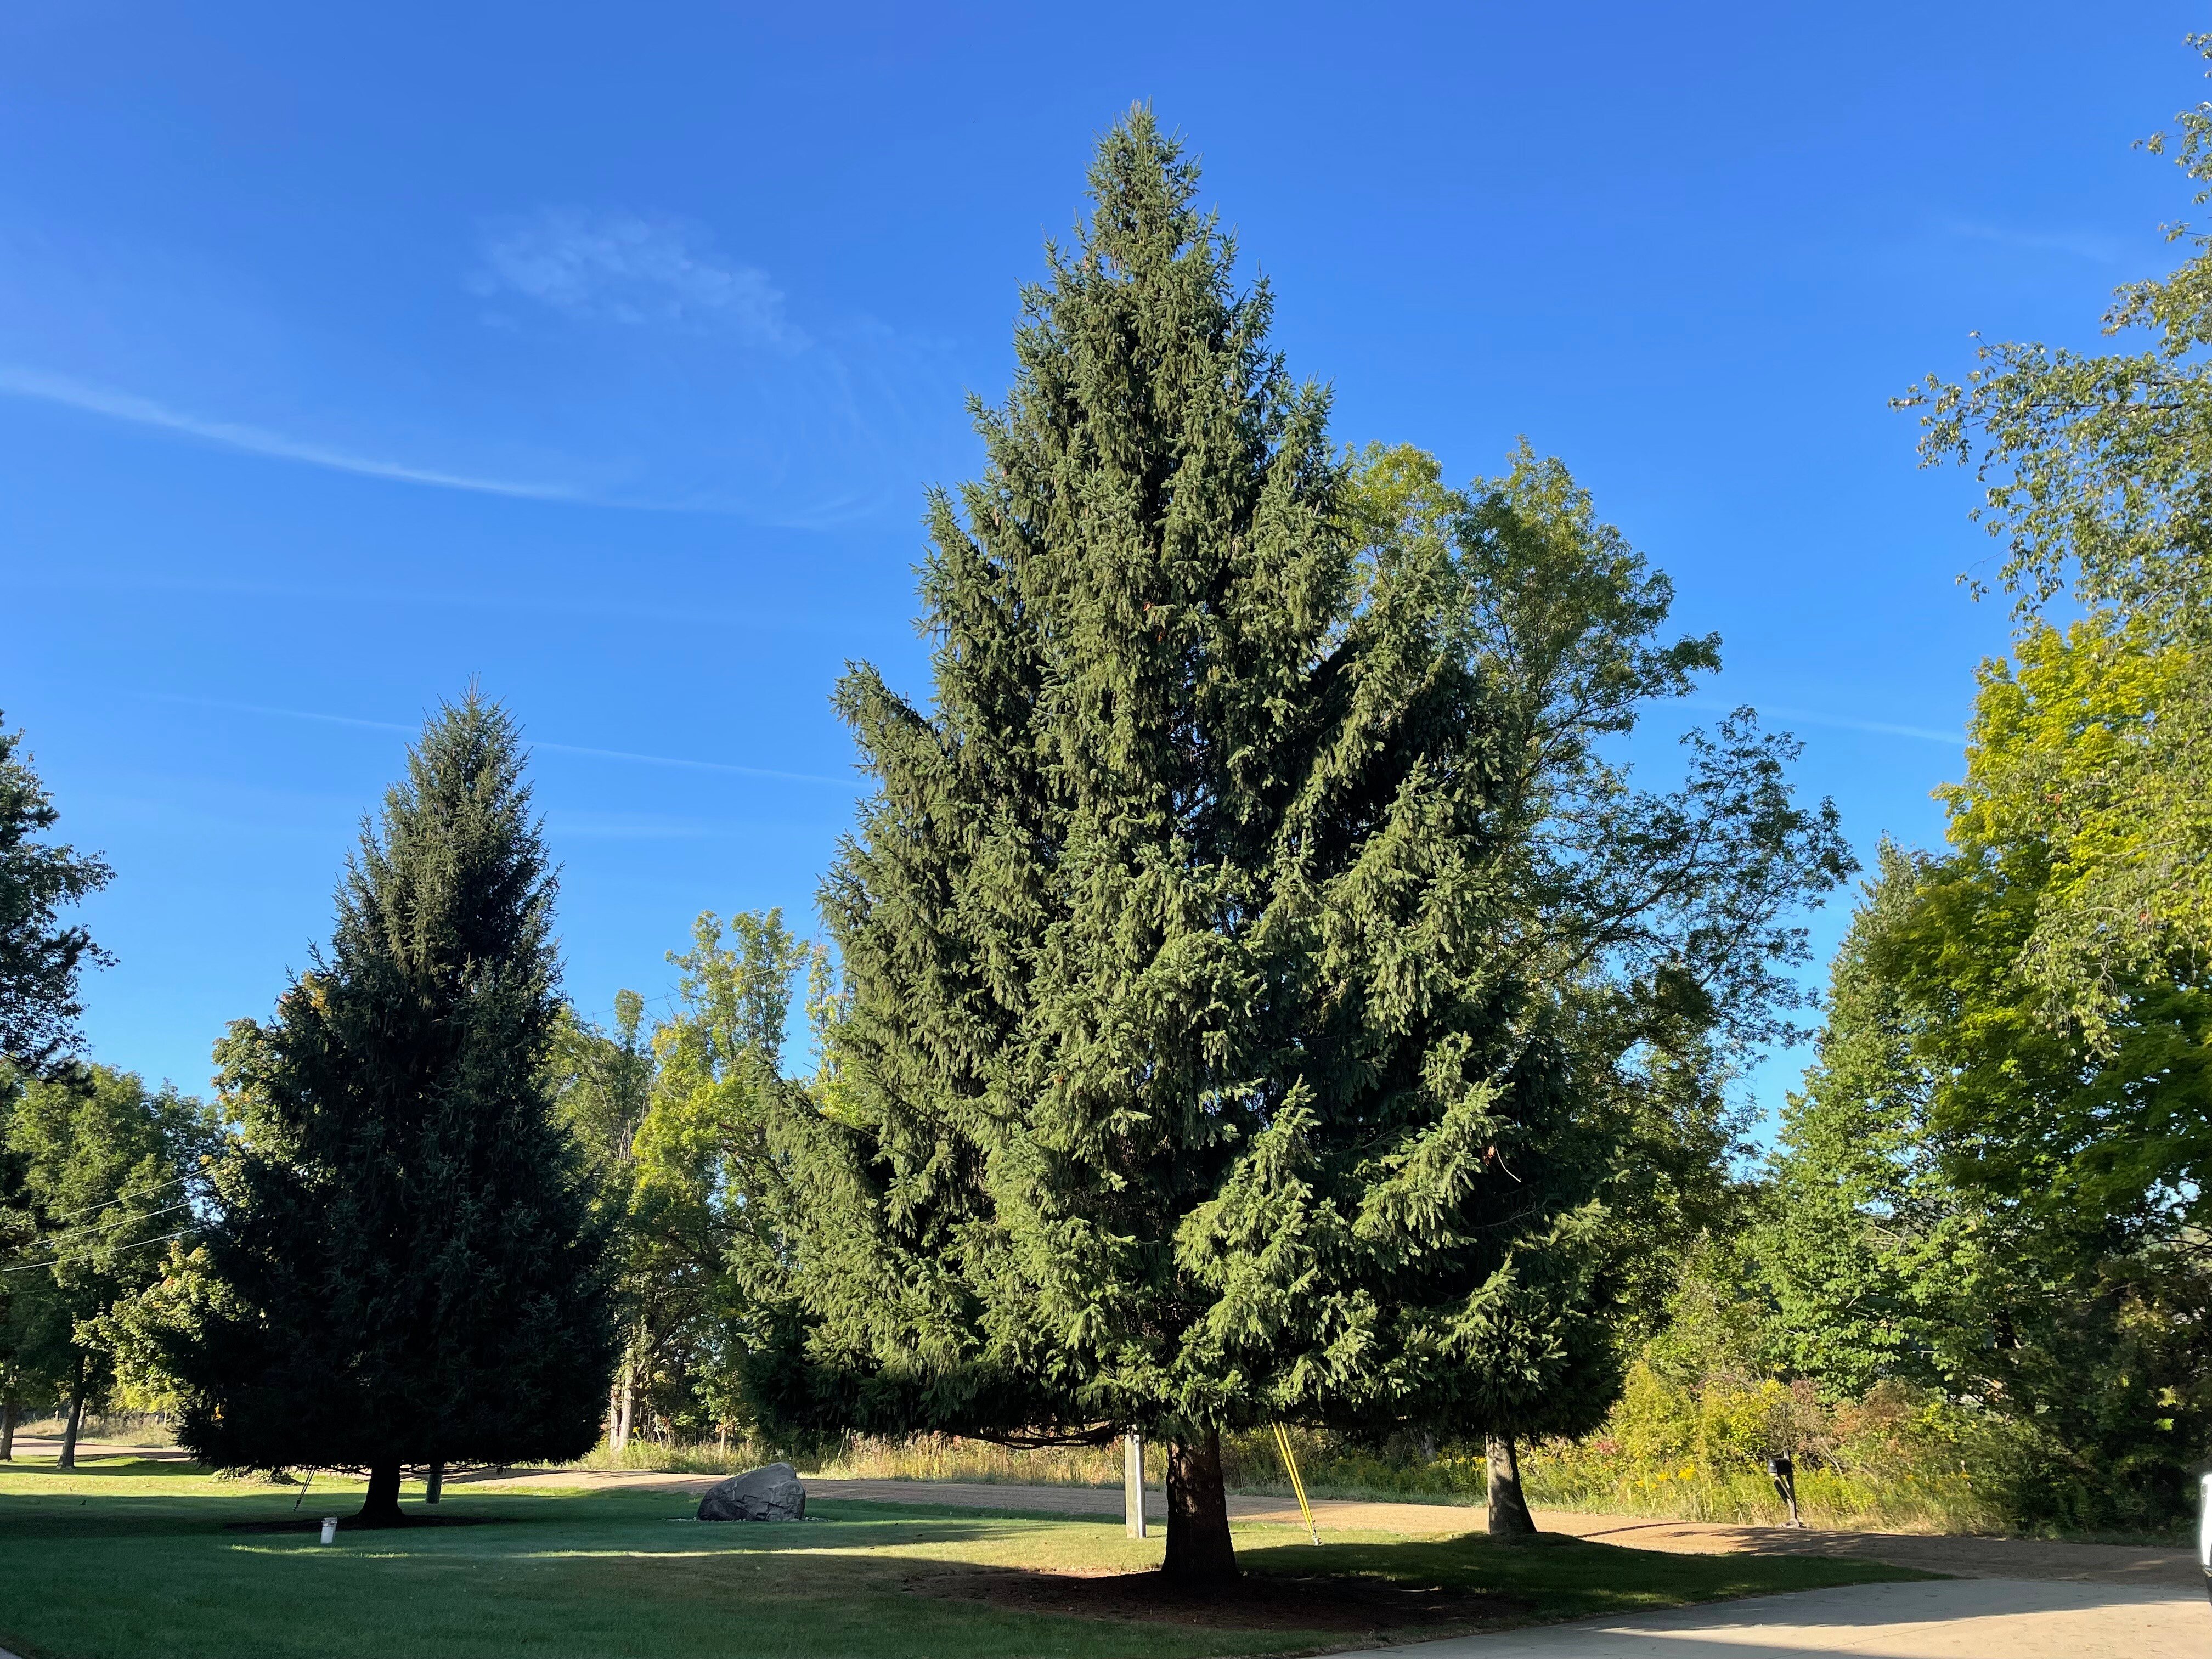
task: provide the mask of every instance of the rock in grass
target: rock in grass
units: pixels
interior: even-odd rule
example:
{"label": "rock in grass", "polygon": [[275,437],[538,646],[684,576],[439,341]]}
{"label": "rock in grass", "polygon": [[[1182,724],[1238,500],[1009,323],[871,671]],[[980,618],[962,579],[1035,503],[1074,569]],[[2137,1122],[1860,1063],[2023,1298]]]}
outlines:
{"label": "rock in grass", "polygon": [[797,1522],[805,1518],[805,1491],[792,1465],[779,1462],[740,1474],[720,1482],[704,1493],[697,1512],[699,1521]]}

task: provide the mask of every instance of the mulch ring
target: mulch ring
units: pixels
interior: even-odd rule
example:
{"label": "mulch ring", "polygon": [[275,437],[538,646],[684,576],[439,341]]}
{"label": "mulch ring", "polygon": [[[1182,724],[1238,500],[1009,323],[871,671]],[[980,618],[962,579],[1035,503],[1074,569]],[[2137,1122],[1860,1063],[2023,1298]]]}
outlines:
{"label": "mulch ring", "polygon": [[1472,1627],[1514,1622],[1531,1610],[1529,1604],[1508,1597],[1438,1587],[1407,1586],[1374,1577],[1304,1578],[1249,1573],[1224,1585],[1192,1587],[1167,1579],[1158,1571],[1091,1577],[995,1570],[962,1570],[919,1576],[907,1581],[909,1592],[1031,1612],[1212,1628],[1370,1632],[1432,1626]]}

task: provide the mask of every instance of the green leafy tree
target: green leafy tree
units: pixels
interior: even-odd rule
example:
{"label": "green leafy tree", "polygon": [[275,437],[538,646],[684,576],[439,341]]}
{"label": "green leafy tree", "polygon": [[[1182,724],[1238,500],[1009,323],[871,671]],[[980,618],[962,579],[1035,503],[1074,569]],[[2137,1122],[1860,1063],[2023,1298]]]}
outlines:
{"label": "green leafy tree", "polygon": [[9,1164],[17,1248],[0,1276],[0,1366],[4,1366],[9,1417],[27,1382],[49,1387],[65,1406],[62,1465],[72,1468],[83,1412],[106,1395],[116,1376],[115,1333],[106,1319],[111,1309],[161,1276],[164,1257],[151,1248],[190,1230],[203,1164],[218,1143],[214,1121],[201,1106],[167,1086],[150,1091],[139,1077],[97,1066],[65,1067],[15,1090],[0,1130],[0,1151]]}
{"label": "green leafy tree", "polygon": [[0,731],[0,1061],[29,1073],[46,1068],[70,1049],[79,1014],[78,979],[83,964],[106,960],[83,927],[61,924],[60,911],[108,884],[112,873],[101,860],[40,838],[59,817],[21,745],[21,734]]}
{"label": "green leafy tree", "polygon": [[[557,1116],[583,1156],[591,1186],[595,1218],[606,1240],[616,1324],[628,1346],[661,1282],[634,1213],[637,1198],[635,1138],[651,1100],[654,1060],[641,1033],[644,1002],[636,992],[624,989],[616,995],[612,1032],[584,1022],[571,1008],[563,1010],[554,1036],[549,1073]],[[617,1452],[627,1440],[634,1396],[627,1357],[609,1401],[606,1437]]]}
{"label": "green leafy tree", "polygon": [[269,1023],[239,1022],[218,1049],[224,1088],[242,1119],[243,1145],[217,1168],[205,1241],[210,1289],[168,1326],[169,1361],[185,1397],[179,1441],[215,1467],[332,1466],[368,1471],[364,1522],[396,1523],[402,1468],[469,1461],[505,1463],[579,1455],[594,1443],[614,1353],[603,1249],[578,1152],[555,1120],[546,1066],[560,1012],[551,922],[555,882],[530,803],[514,720],[472,691],[432,718],[347,870],[331,946],[291,983]]}
{"label": "green leafy tree", "polygon": [[784,1425],[954,1431],[1024,1443],[1100,1441],[1133,1427],[1168,1443],[1168,1571],[1197,1579],[1234,1571],[1218,1463],[1220,1431],[1279,1419],[1366,1433],[1574,1432],[1601,1416],[1618,1382],[1611,1327],[1625,1276],[1606,1190],[1620,1171],[1621,1093],[1642,1088],[1674,1028],[1747,1035],[1767,1024],[1794,942],[1777,915],[1844,866],[1831,819],[1790,805],[1781,744],[1739,720],[1692,747],[1689,783],[1666,796],[1632,789],[1601,746],[1715,658],[1711,641],[1656,641],[1669,596],[1559,467],[1523,453],[1508,479],[1458,494],[1417,451],[1379,451],[1355,472],[1330,453],[1322,392],[1294,386],[1267,345],[1268,290],[1233,289],[1231,248],[1192,204],[1197,173],[1141,110],[1103,139],[1091,175],[1091,219],[1026,300],[1015,390],[1001,410],[975,410],[988,469],[960,498],[935,497],[922,596],[935,648],[933,708],[915,708],[863,666],[837,694],[878,787],[823,891],[846,988],[816,1106],[776,1120],[789,1177],[773,1253],[780,1332],[755,1372],[763,1407]]}
{"label": "green leafy tree", "polygon": [[630,992],[618,996],[612,1037],[574,1026],[562,1084],[562,1113],[588,1147],[615,1227],[623,1358],[609,1407],[607,1441],[619,1453],[641,1405],[673,1430],[726,1429],[747,1415],[738,1377],[739,1352],[747,1340],[752,1305],[732,1264],[734,1244],[757,1224],[770,1093],[782,1088],[781,1056],[794,980],[807,955],[775,910],[734,915],[726,927],[711,912],[696,919],[691,951],[669,958],[682,971],[673,1011],[641,1042],[641,1002]]}
{"label": "green leafy tree", "polygon": [[[1903,404],[1923,409],[1923,459],[1971,463],[1988,486],[1981,518],[2008,547],[1997,579],[2017,599],[2024,667],[2032,672],[2056,646],[2035,619],[2062,592],[2100,617],[2091,636],[2070,632],[2063,653],[2082,659],[2098,642],[2112,659],[2098,665],[2095,696],[2029,741],[1999,743],[1976,757],[1977,788],[2047,851],[2051,868],[2021,952],[2024,969],[2046,997],[2046,1013],[2077,1022],[2092,1043],[2103,1042],[2124,982],[2157,975],[2172,952],[2212,953],[2212,236],[2183,222],[2167,229],[2193,251],[2168,276],[2123,286],[2104,319],[2107,335],[2139,340],[2140,349],[2083,354],[2031,342],[1985,343],[1964,385],[1933,377]],[[2195,205],[2212,200],[2212,104],[2181,113],[2178,130],[2145,141],[2154,153],[2170,151],[2196,187]],[[2191,42],[2212,58],[2212,34]],[[2152,684],[2120,671],[2154,670]]]}
{"label": "green leafy tree", "polygon": [[[1751,1246],[1774,1297],[1773,1348],[1779,1365],[1845,1396],[1891,1379],[1941,1389],[2033,1430],[2043,1451],[2008,1499],[2021,1518],[2087,1527],[2161,1527],[2184,1507],[2187,1472],[2212,1434],[2204,1335],[2212,1294],[2201,1184],[2212,1116],[2206,1057],[2212,1030],[2212,988],[2191,970],[2123,980],[2112,988],[2100,1043],[2051,1020],[2021,955],[2038,923],[2051,861],[2039,842],[1984,840],[1987,817],[1954,803],[1952,854],[1936,859],[1890,851],[1838,963],[1830,1023],[1805,1091],[1791,1102],[1772,1189],[1773,1210]],[[2003,713],[2002,683],[1984,689],[1983,713]]]}

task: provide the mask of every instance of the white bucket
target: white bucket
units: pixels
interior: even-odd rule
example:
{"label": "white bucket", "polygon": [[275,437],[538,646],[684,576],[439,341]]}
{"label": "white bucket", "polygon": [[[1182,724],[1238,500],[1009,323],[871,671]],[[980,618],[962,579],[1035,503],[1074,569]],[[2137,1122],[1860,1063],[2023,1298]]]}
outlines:
{"label": "white bucket", "polygon": [[319,1541],[325,1545],[331,1544],[334,1540],[338,1519],[334,1516],[326,1516],[322,1518]]}

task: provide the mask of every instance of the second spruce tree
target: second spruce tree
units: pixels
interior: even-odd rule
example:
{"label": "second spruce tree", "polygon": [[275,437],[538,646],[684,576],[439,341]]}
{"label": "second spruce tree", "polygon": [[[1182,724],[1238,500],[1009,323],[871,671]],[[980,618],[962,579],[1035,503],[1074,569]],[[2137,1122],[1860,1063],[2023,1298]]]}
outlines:
{"label": "second spruce tree", "polygon": [[557,1013],[557,961],[550,931],[555,880],[531,806],[514,722],[474,693],[433,717],[346,872],[331,945],[290,985],[270,1022],[240,1021],[219,1051],[227,1092],[244,1116],[241,1146],[215,1175],[218,1202],[204,1241],[210,1286],[200,1306],[173,1322],[170,1362],[185,1383],[180,1443],[217,1467],[356,1467],[370,1480],[360,1523],[397,1523],[402,1471],[463,1461],[498,1464],[580,1455],[595,1443],[615,1351],[601,1256],[576,1152],[553,1119],[544,1064]]}

